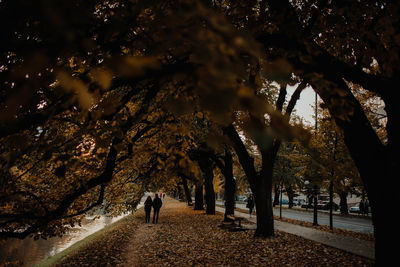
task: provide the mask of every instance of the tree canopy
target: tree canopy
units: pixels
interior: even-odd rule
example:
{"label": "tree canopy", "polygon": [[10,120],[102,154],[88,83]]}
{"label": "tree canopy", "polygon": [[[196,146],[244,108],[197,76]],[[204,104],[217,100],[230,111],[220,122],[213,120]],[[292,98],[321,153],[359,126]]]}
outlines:
{"label": "tree canopy", "polygon": [[[273,145],[279,145],[281,139],[297,140],[307,147],[308,136],[300,126],[289,124],[290,104],[283,113],[284,90],[287,84],[298,86],[300,92],[308,84],[318,93],[332,118],[343,133],[345,143],[365,185],[373,211],[377,248],[381,247],[379,234],[384,228],[384,204],[393,197],[376,177],[382,176],[388,182],[395,178],[399,147],[397,89],[399,83],[400,7],[399,2],[385,1],[254,0],[250,1],[145,1],[141,0],[37,1],[7,0],[0,3],[1,36],[0,53],[0,162],[1,166],[0,183],[0,236],[24,237],[31,234],[46,236],[63,233],[66,225],[76,223],[82,214],[103,203],[118,210],[129,208],[145,190],[174,184],[174,172],[199,173],[198,167],[187,154],[205,143],[232,144],[233,130],[243,129],[257,147],[271,175],[276,154],[269,154]],[[361,88],[381,99],[385,106],[386,126],[384,132],[363,108],[357,93]],[[282,87],[278,90],[271,85],[274,81]],[[378,258],[385,253],[383,249],[378,249]],[[123,208],[128,199],[130,204]]]}

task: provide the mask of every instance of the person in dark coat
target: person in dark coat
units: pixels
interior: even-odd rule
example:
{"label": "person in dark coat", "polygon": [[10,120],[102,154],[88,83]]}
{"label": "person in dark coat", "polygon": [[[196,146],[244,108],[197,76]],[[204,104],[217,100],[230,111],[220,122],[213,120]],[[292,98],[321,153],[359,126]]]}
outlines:
{"label": "person in dark coat", "polygon": [[151,209],[153,205],[153,202],[150,196],[149,195],[144,203],[144,207],[146,216],[145,220],[147,224],[148,223],[150,222],[150,217]]}
{"label": "person in dark coat", "polygon": [[255,202],[254,199],[253,194],[250,194],[250,195],[247,200],[247,203],[246,207],[249,208],[250,217],[251,217],[253,209],[254,209]]}
{"label": "person in dark coat", "polygon": [[156,223],[158,223],[159,213],[159,211],[162,206],[162,201],[159,197],[158,194],[155,194],[155,198],[153,200],[153,224]]}

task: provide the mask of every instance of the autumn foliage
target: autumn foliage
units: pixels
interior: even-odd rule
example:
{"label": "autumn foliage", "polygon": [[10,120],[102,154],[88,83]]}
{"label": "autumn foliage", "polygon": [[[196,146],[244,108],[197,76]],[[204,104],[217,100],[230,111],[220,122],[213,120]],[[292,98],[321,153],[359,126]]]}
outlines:
{"label": "autumn foliage", "polygon": [[[385,220],[386,205],[395,201],[394,191],[386,186],[397,177],[399,143],[397,89],[399,82],[399,3],[389,1],[349,1],[345,3],[333,1],[141,1],[74,0],[61,2],[16,0],[0,2],[1,41],[0,48],[0,166],[0,236],[23,238],[31,234],[43,237],[63,234],[68,226],[78,224],[82,216],[98,207],[110,213],[119,213],[134,208],[146,190],[173,189],[180,180],[178,174],[183,173],[195,183],[203,178],[198,163],[191,155],[204,148],[218,156],[228,147],[236,156],[256,197],[260,219],[256,233],[262,236],[274,235],[271,207],[272,176],[277,153],[283,140],[294,141],[309,150],[310,133],[299,122],[288,120],[296,102],[305,86],[311,86],[322,99],[323,104],[343,136],[343,140],[354,162],[372,206],[378,259],[388,255],[383,245],[387,227]],[[367,113],[360,90],[365,90],[385,105],[385,123],[378,122]],[[296,86],[298,90],[285,107],[287,85]]]}

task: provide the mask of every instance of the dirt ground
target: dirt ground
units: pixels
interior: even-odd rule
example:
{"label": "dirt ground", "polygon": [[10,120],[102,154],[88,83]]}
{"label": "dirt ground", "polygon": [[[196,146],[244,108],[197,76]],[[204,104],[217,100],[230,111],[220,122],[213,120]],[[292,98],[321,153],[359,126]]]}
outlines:
{"label": "dirt ground", "polygon": [[277,231],[274,238],[265,239],[253,237],[254,230],[232,232],[218,227],[223,219],[223,215],[206,215],[204,211],[195,211],[184,203],[173,200],[165,201],[160,213],[159,224],[145,223],[144,211],[140,210],[98,239],[93,241],[85,248],[62,260],[57,266],[212,266],[373,266],[373,261],[360,257],[314,242],[289,234]]}

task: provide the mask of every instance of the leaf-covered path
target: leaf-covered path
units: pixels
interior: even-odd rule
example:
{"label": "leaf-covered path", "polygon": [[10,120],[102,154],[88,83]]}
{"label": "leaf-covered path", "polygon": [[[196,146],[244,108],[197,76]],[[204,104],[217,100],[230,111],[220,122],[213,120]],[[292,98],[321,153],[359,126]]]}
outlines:
{"label": "leaf-covered path", "polygon": [[[77,254],[86,256],[87,261],[91,261],[90,266],[188,266],[192,265],[201,266],[331,266],[373,266],[373,261],[360,257],[311,241],[289,234],[277,231],[275,237],[271,239],[253,238],[254,230],[238,232],[230,232],[218,227],[223,220],[223,215],[205,215],[204,211],[195,211],[184,203],[171,200],[165,201],[160,213],[159,224],[146,224],[143,211],[136,212],[132,222],[128,220],[124,223],[135,224],[137,227],[119,226],[119,234],[122,235],[124,230],[129,229],[124,240],[120,243],[112,242],[119,235],[113,234],[112,240],[108,240],[109,233],[98,241],[104,245],[93,244]],[[107,262],[108,257],[104,257],[98,262],[93,262],[92,251],[96,247],[96,253],[101,254],[101,248],[109,247],[109,242],[114,244],[113,262]],[[77,256],[72,255],[64,260],[65,266],[71,266],[79,263],[73,258]]]}

